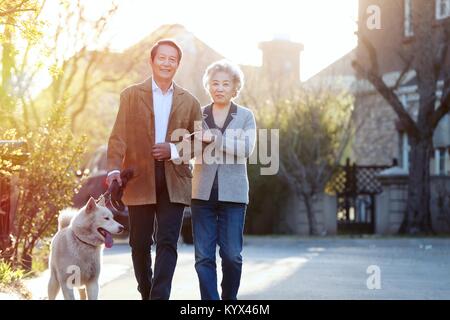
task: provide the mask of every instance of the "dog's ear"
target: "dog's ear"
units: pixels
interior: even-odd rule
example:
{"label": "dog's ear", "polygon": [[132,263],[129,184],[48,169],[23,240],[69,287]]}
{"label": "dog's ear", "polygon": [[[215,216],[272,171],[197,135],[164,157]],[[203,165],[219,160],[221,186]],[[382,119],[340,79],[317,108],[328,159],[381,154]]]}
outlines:
{"label": "dog's ear", "polygon": [[92,197],[91,196],[87,203],[85,212],[87,213],[91,213],[94,212],[97,206],[97,205],[94,198]]}

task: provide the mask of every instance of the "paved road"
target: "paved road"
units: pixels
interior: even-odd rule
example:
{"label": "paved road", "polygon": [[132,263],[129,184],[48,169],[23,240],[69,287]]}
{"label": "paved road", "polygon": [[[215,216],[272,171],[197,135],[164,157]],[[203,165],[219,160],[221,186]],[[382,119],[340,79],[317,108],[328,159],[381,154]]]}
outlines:
{"label": "paved road", "polygon": [[[450,238],[439,238],[409,239],[401,238],[379,239],[344,239],[340,238],[312,239],[289,237],[246,237],[244,248],[244,266],[239,299],[409,299],[450,299]],[[100,299],[139,299],[136,287],[128,244],[124,243],[105,251],[104,262],[106,267],[110,269],[122,270],[121,275],[103,285],[100,295]],[[198,284],[194,266],[193,246],[180,243],[178,264],[174,277],[171,299],[199,299]]]}

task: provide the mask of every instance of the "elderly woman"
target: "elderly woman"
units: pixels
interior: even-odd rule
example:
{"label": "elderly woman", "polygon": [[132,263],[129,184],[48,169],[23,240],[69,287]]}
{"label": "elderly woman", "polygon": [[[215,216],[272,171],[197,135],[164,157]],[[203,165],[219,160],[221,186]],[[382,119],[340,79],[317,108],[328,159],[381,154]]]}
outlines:
{"label": "elderly woman", "polygon": [[216,244],[220,248],[219,253],[222,260],[222,286],[221,298],[225,300],[236,300],[241,278],[242,260],[243,232],[246,208],[249,201],[248,197],[249,185],[247,175],[246,160],[252,152],[255,144],[256,136],[256,127],[254,115],[250,110],[233,102],[232,99],[236,98],[243,85],[243,75],[239,67],[225,60],[221,60],[212,64],[206,69],[203,79],[204,86],[211,97],[212,103],[202,108],[203,116],[203,133],[197,135],[196,139],[201,140],[204,146],[208,144],[196,159],[193,176],[191,209],[195,250],[195,266],[199,280],[201,295],[202,300],[220,300],[217,285],[216,258]]}

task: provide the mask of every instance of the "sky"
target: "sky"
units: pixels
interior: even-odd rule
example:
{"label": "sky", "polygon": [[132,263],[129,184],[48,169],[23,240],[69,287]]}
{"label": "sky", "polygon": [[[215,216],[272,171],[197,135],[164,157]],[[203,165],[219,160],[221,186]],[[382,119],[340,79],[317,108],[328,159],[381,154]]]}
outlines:
{"label": "sky", "polygon": [[[258,46],[258,42],[281,38],[301,43],[305,46],[301,58],[301,79],[305,80],[344,55],[355,47],[357,40],[354,33],[357,28],[357,0],[229,0],[225,1],[207,0],[114,0],[119,6],[119,10],[110,24],[108,31],[112,49],[121,51],[138,42],[163,24],[179,23],[209,46],[227,58],[239,64],[262,65],[262,56]],[[94,16],[102,12],[111,5],[112,0],[85,0],[88,7],[88,12]]]}

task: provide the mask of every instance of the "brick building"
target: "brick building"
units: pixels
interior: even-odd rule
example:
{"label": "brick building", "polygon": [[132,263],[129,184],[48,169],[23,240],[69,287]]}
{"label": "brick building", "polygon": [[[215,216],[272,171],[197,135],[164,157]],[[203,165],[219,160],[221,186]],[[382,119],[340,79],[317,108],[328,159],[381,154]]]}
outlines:
{"label": "brick building", "polygon": [[[392,163],[392,158],[397,158],[401,167],[407,170],[409,165],[409,150],[408,139],[397,119],[397,116],[388,104],[367,81],[357,79],[351,64],[354,59],[367,68],[370,62],[363,44],[359,43],[356,48],[340,59],[311,78],[308,83],[315,85],[321,83],[334,84],[338,83],[341,87],[347,89],[355,95],[356,121],[361,126],[355,136],[352,147],[352,159],[362,165],[374,164],[385,165]],[[401,48],[415,41],[414,30],[414,18],[424,0],[359,0],[358,33],[365,36],[373,45],[377,53],[379,69],[384,79],[389,85],[393,86],[405,66],[405,62],[400,55]],[[450,120],[448,115],[441,120],[433,138],[434,152],[430,164],[431,173],[435,175],[450,175]],[[403,83],[398,87],[397,94],[405,107],[414,119],[418,115],[419,96],[417,90],[417,80],[414,72],[408,72]],[[435,16],[433,23],[434,33],[430,35],[436,41],[440,41],[437,36],[439,28],[443,28],[450,18],[450,0],[426,0],[434,2]],[[371,28],[367,21],[374,13],[373,9],[378,10],[380,19],[380,28]],[[437,96],[440,97],[443,81],[439,81]]]}

